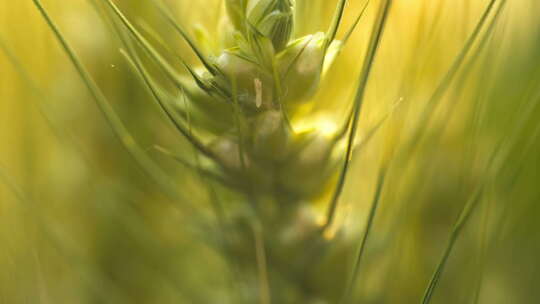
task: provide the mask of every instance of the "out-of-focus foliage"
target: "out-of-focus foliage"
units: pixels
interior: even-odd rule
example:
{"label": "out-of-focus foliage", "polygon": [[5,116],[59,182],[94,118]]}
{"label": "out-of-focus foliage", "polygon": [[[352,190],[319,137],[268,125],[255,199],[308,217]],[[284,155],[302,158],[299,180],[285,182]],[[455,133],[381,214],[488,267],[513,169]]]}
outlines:
{"label": "out-of-focus foliage", "polygon": [[[289,244],[312,227],[305,223],[323,223],[333,189],[315,201],[303,202],[294,225],[282,235],[284,249],[269,248],[280,255],[268,258],[270,303],[339,303],[351,276],[381,171],[386,172],[378,207],[350,298],[363,303],[420,303],[451,237],[452,228],[471,199],[474,206],[452,250],[430,303],[536,303],[540,295],[540,191],[538,187],[540,179],[540,4],[533,0],[508,0],[491,30],[487,30],[494,12],[453,78],[445,78],[490,1],[484,0],[394,0],[368,84],[358,132],[358,144],[333,227],[325,233],[330,250],[317,253],[317,245]],[[0,53],[0,268],[0,303],[262,303],[260,275],[241,273],[242,265],[261,256],[258,232],[243,224],[224,230],[215,211],[222,209],[229,220],[250,212],[238,195],[158,152],[156,145],[195,161],[197,152],[172,128],[119,50],[121,45],[103,14],[104,1],[42,1],[138,143],[162,167],[181,197],[172,197],[139,167],[121,145],[31,1],[0,1],[0,42],[8,51]],[[379,3],[372,0],[357,28],[309,105],[299,109],[297,128],[333,129],[347,119]],[[175,55],[196,65],[196,57],[149,1],[117,0],[117,4],[166,58],[188,77]],[[224,29],[224,5],[218,1],[166,1],[190,34],[205,42],[201,47],[217,56],[221,42],[211,38]],[[337,1],[297,0],[297,23],[294,29],[295,37],[328,29]],[[364,1],[349,1],[338,39],[344,35],[362,9]],[[283,260],[306,271],[301,278],[291,277],[288,269],[277,269],[273,265],[286,265]],[[224,252],[219,244],[232,242],[244,250]],[[263,238],[272,239],[273,230],[263,230]],[[284,183],[305,177],[283,176]],[[13,65],[10,55],[22,65]],[[375,134],[369,133],[382,121]]]}

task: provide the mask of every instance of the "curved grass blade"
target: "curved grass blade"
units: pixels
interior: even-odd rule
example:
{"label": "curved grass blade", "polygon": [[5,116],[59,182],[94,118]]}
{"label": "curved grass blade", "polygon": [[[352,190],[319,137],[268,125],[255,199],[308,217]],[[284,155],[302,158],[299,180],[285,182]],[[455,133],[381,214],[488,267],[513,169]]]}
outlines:
{"label": "curved grass blade", "polygon": [[81,62],[56,25],[52,20],[44,8],[39,0],[32,0],[34,4],[46,22],[72,63],[101,111],[104,115],[108,123],[116,136],[130,155],[145,173],[161,186],[168,196],[175,200],[183,198],[176,188],[176,187],[157,164],[140,148],[133,137],[126,128],[111,106],[102,92],[95,83],[86,69]]}
{"label": "curved grass blade", "polygon": [[186,32],[182,26],[178,23],[164,7],[163,3],[159,2],[156,0],[149,0],[153,4],[173,27],[183,38],[188,44],[208,71],[213,75],[216,75],[218,72],[216,67],[210,63],[208,59],[203,53],[202,51],[193,40]]}
{"label": "curved grass blade", "polygon": [[355,256],[354,266],[353,266],[351,274],[341,299],[339,303],[343,304],[348,302],[351,294],[358,279],[360,271],[361,262],[365,252],[366,246],[370,233],[372,229],[374,220],[379,206],[382,193],[385,183],[386,176],[387,172],[387,167],[383,166],[380,170],[376,188],[375,193],[369,213],[365,228]]}
{"label": "curved grass blade", "polygon": [[217,161],[218,158],[198,139],[194,137],[192,133],[183,125],[183,119],[175,111],[168,102],[162,99],[157,89],[152,81],[150,76],[138,58],[136,54],[133,53],[129,54],[122,52],[126,58],[136,70],[143,80],[143,81],[158,104],[175,127],[192,145],[202,153],[209,158]]}
{"label": "curved grass blade", "polygon": [[[449,256],[462,229],[478,202],[477,196],[480,195],[485,187],[486,182],[483,182],[477,189],[470,200],[465,206],[455,225],[442,258],[437,267],[425,292],[422,302],[422,304],[426,304],[430,303],[432,296],[447,262]],[[530,104],[526,112],[524,113],[525,119],[520,119],[510,133],[498,143],[487,164],[487,170],[491,169],[498,157],[506,159],[510,157],[509,151],[516,145],[519,137],[519,133],[526,127],[526,124],[533,112],[534,108],[540,99],[540,96],[535,102]],[[540,134],[540,124],[535,131],[532,140],[528,142],[525,149],[528,150],[531,146],[531,145]],[[517,166],[518,170],[512,174],[513,180],[515,181],[520,170],[521,166]],[[498,10],[497,14],[499,14],[505,2],[502,2]],[[499,167],[495,174],[496,177],[502,169]],[[506,150],[501,149],[506,146]],[[502,161],[503,164],[508,162]]]}
{"label": "curved grass blade", "polygon": [[[421,139],[432,116],[431,114],[435,111],[440,103],[439,102],[449,88],[456,75],[462,66],[465,59],[470,52],[473,46],[477,40],[489,17],[494,9],[497,0],[491,0],[484,11],[478,22],[459,53],[454,60],[451,66],[435,90],[429,98],[425,107],[421,114],[416,127],[413,132],[412,139],[401,154],[404,155],[412,155],[412,151],[416,148]],[[500,0],[499,11],[506,2],[506,0]],[[494,16],[494,20],[498,19],[499,14],[498,13]]]}
{"label": "curved grass blade", "polygon": [[355,20],[353,24],[348,30],[345,35],[342,41],[344,46],[348,41],[356,29],[360,21],[364,15],[365,11],[366,11],[368,6],[369,6],[370,0],[366,0],[366,1],[361,11]]}
{"label": "curved grass blade", "polygon": [[[467,201],[459,215],[454,225],[446,246],[445,250],[426,289],[421,303],[426,304],[430,303],[435,290],[439,282],[446,265],[456,243],[465,225],[480,201],[487,185],[488,185],[488,181],[484,180],[477,186],[469,200]],[[490,156],[486,166],[486,173],[494,169],[495,161],[497,158],[504,150],[502,150],[507,139],[513,137],[511,136],[516,134],[511,134],[511,135],[500,140]]]}
{"label": "curved grass blade", "polygon": [[197,149],[210,159],[217,160],[216,156],[197,138],[183,125],[183,120],[178,114],[164,98],[169,96],[157,84],[146,70],[139,58],[131,42],[125,37],[115,21],[112,19],[112,27],[124,46],[126,47],[128,51],[120,50],[121,54],[125,57],[128,62],[142,79],[144,83],[162,110],[180,133]]}
{"label": "curved grass blade", "polygon": [[176,161],[185,167],[196,172],[199,172],[201,175],[219,183],[227,187],[237,189],[239,185],[236,185],[230,181],[226,180],[226,178],[217,174],[207,170],[199,167],[198,165],[192,164],[188,161],[166,149],[160,146],[154,146],[153,148],[157,151],[164,155],[169,157]]}
{"label": "curved grass blade", "polygon": [[477,189],[462,210],[454,226],[450,236],[445,250],[438,264],[425,292],[421,303],[426,304],[430,303],[435,290],[439,282],[443,272],[457,240],[461,233],[465,225],[481,198],[484,190],[484,184],[483,184],[477,188]]}
{"label": "curved grass blade", "polygon": [[[114,13],[121,21],[128,30],[134,37],[135,39],[165,73],[168,78],[181,90],[186,91],[186,84],[182,81],[180,76],[174,69],[157,51],[129,21],[116,5],[110,0],[104,0]],[[224,97],[228,97],[227,92],[223,92],[222,88],[216,87],[209,88],[205,82],[189,67],[183,59],[179,58],[186,69],[201,88],[208,90],[212,89],[212,91]]]}
{"label": "curved grass blade", "polygon": [[166,76],[180,89],[185,89],[185,84],[181,80],[180,76],[177,72],[159,53],[142,35],[130,22],[115,4],[110,0],[102,0],[111,8],[114,13],[133,36],[139,45],[143,48],[165,73]]}
{"label": "curved grass blade", "polygon": [[333,18],[332,22],[329,29],[328,30],[326,35],[327,37],[326,47],[327,49],[331,42],[335,40],[339,27],[342,22],[343,17],[347,0],[339,0]]}
{"label": "curved grass blade", "polygon": [[371,37],[364,63],[359,79],[359,84],[354,102],[352,121],[347,145],[347,149],[337,185],[332,198],[327,214],[326,222],[321,230],[324,232],[331,226],[334,220],[340,196],[342,194],[350,164],[353,151],[354,143],[357,131],[365,93],[368,81],[375,58],[381,41],[384,30],[391,6],[393,0],[387,0],[382,2],[379,10],[379,14],[373,28],[372,37]]}
{"label": "curved grass blade", "polygon": [[199,88],[200,88],[210,96],[216,95],[222,98],[214,99],[219,102],[229,101],[230,97],[230,93],[225,89],[213,83],[209,82],[205,80],[198,74],[195,71],[192,67],[188,65],[184,59],[178,54],[173,51],[169,45],[154,31],[150,28],[148,24],[142,23],[141,26],[145,32],[149,34],[158,44],[172,56],[180,61],[180,62],[186,69]]}
{"label": "curved grass blade", "polygon": [[[439,263],[428,288],[425,293],[427,304],[429,302],[434,291],[439,281],[452,250],[455,245],[456,240],[459,235],[461,228],[465,223],[464,223],[473,211],[476,206],[480,202],[480,198],[475,199],[477,192],[481,190],[484,186],[478,188],[473,196],[462,211],[460,218],[461,223],[457,224],[458,228],[452,233],[450,241],[448,242],[447,249],[444,254]],[[496,14],[489,24],[489,26],[481,40],[478,44],[478,49],[468,61],[472,63],[476,61],[482,49],[486,48],[487,41],[493,32],[498,17],[502,10],[502,4],[497,10]],[[503,142],[502,140],[498,147],[501,147]],[[495,159],[495,153],[491,158]],[[509,138],[514,138],[515,137],[509,136]],[[499,151],[499,148],[495,149]]]}
{"label": "curved grass blade", "polygon": [[[455,244],[455,242],[461,230],[459,229],[451,234],[451,239],[448,243],[447,248],[437,267],[435,272],[432,277],[428,287],[425,292],[423,302],[421,303],[429,303],[436,286],[439,282],[441,276],[448,259]],[[492,6],[488,6],[476,28],[475,29],[475,34],[473,33],[461,53],[461,58],[456,59],[454,63],[454,70],[453,74],[457,73],[468,52],[466,49],[471,48],[473,43],[487,19]],[[492,33],[499,17],[505,4],[505,0],[502,0],[484,35],[478,45],[478,50],[469,61],[471,64],[478,54],[486,45],[488,38]],[[474,195],[466,205],[466,208],[462,211],[462,215],[470,214],[479,202],[474,200]],[[424,130],[420,127],[424,124],[418,124],[418,128],[414,130],[415,136],[420,136]],[[417,142],[406,147],[406,151],[401,153],[406,155],[411,152]],[[441,83],[436,91],[439,90],[440,94],[438,98],[440,98],[447,87],[443,89],[443,83]],[[450,72],[446,75],[449,82],[454,76]],[[433,99],[434,94],[430,102],[436,102],[436,99]],[[423,115],[429,114],[425,109]],[[496,150],[498,150],[502,144],[502,141],[499,146]],[[490,4],[496,4],[493,0]],[[467,219],[468,215],[464,218]],[[433,105],[435,108],[436,104]],[[479,187],[483,188],[484,186]]]}

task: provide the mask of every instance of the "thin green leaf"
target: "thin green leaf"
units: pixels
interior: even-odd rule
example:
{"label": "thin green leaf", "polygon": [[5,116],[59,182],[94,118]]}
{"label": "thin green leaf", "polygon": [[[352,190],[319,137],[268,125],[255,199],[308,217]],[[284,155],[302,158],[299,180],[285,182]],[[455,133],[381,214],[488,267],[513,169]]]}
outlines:
{"label": "thin green leaf", "polygon": [[372,34],[361,73],[359,77],[359,83],[354,102],[353,113],[353,117],[347,145],[347,149],[340,174],[339,179],[328,209],[326,222],[323,228],[323,232],[327,230],[333,223],[339,200],[345,184],[347,173],[349,169],[356,135],[365,93],[372,67],[381,41],[385,26],[391,6],[393,0],[386,0],[381,3],[377,20],[374,24]]}
{"label": "thin green leaf", "polygon": [[39,0],[33,0],[34,4],[54,34],[56,38],[69,58],[101,111],[104,115],[111,128],[118,139],[140,167],[155,181],[156,181],[171,198],[178,199],[182,197],[174,185],[162,170],[137,144],[133,137],[126,128],[109,103],[106,98],[85,68],[56,25],[52,20],[44,8]]}
{"label": "thin green leaf", "polygon": [[[441,276],[447,263],[447,261],[453,249],[463,227],[474,210],[486,186],[487,182],[483,181],[477,188],[469,201],[467,202],[454,226],[453,230],[448,241],[448,244],[438,265],[429,283],[422,300],[422,304],[427,304],[431,301],[434,291],[437,286]],[[493,170],[494,163],[496,158],[502,155],[505,159],[509,157],[508,151],[514,146],[519,135],[525,126],[527,119],[523,120],[520,120],[508,135],[499,142],[495,148],[488,162],[486,170]],[[502,11],[506,2],[505,0],[502,0],[491,23],[494,24]],[[507,147],[506,151],[502,150],[503,147]],[[532,111],[528,111],[528,113],[532,113]],[[500,172],[500,169],[496,172]]]}
{"label": "thin green leaf", "polygon": [[[440,103],[439,102],[449,88],[456,75],[462,66],[464,61],[478,38],[496,4],[497,0],[491,0],[482,15],[477,24],[458,55],[457,55],[448,71],[442,79],[437,87],[428,100],[424,109],[421,114],[416,127],[413,132],[412,139],[402,153],[402,155],[412,155],[412,151],[416,148],[427,128],[426,127],[433,116],[432,114],[437,108]],[[506,2],[506,0],[500,0],[500,10]],[[493,20],[497,20],[500,13],[496,13]]]}
{"label": "thin green leaf", "polygon": [[372,229],[374,220],[379,206],[385,182],[387,170],[387,166],[383,166],[380,170],[376,188],[375,193],[369,213],[365,228],[360,242],[355,255],[355,259],[351,274],[348,281],[340,302],[341,303],[347,303],[357,281],[359,276],[361,263],[365,252],[366,246],[370,233]]}
{"label": "thin green leaf", "polygon": [[353,24],[346,33],[342,41],[344,46],[349,40],[352,35],[356,29],[366,10],[370,2],[370,0],[366,0],[366,1],[361,11],[355,20],[355,21]]}
{"label": "thin green leaf", "polygon": [[485,186],[483,183],[474,193],[462,210],[454,226],[450,236],[445,250],[440,260],[424,294],[422,301],[422,304],[428,304],[431,300],[435,290],[439,282],[448,260],[451,254],[457,240],[461,233],[465,224],[471,215],[481,198]]}
{"label": "thin green leaf", "polygon": [[339,27],[342,22],[345,7],[347,0],[339,0],[334,15],[331,25],[327,32],[326,37],[327,35],[327,44],[326,49],[330,44],[336,37]]}
{"label": "thin green leaf", "polygon": [[168,78],[180,89],[185,89],[185,84],[181,80],[180,76],[177,72],[142,35],[129,21],[116,5],[110,0],[101,0],[105,1],[115,14],[121,21],[128,30],[134,37],[135,39],[165,73]]}
{"label": "thin green leaf", "polygon": [[195,42],[186,32],[183,28],[171,15],[164,7],[162,3],[156,0],[150,0],[157,8],[160,12],[173,27],[184,39],[195,53],[201,61],[205,67],[212,75],[216,75],[218,72],[216,68],[203,53],[201,49],[199,48]]}
{"label": "thin green leaf", "polygon": [[113,26],[120,39],[128,51],[121,50],[121,53],[126,59],[130,65],[137,73],[141,78],[155,100],[178,131],[197,149],[203,153],[203,154],[212,159],[217,160],[217,157],[198,139],[184,126],[183,120],[176,111],[164,97],[168,97],[153,79],[144,67],[139,58],[131,42],[125,38],[121,31],[113,21]]}
{"label": "thin green leaf", "polygon": [[[193,136],[193,135],[184,125],[183,119],[179,115],[166,100],[161,99],[160,95],[154,86],[150,76],[139,60],[136,54],[133,53],[129,54],[124,53],[124,55],[136,70],[143,80],[146,86],[150,91],[152,95],[166,115],[180,133],[196,148],[202,153],[209,158],[217,161],[218,159],[215,154],[211,151],[197,138]],[[130,47],[128,43],[128,48]]]}
{"label": "thin green leaf", "polygon": [[236,185],[232,182],[227,180],[226,178],[208,170],[204,169],[197,165],[193,164],[179,156],[164,148],[156,145],[153,148],[164,155],[169,157],[173,159],[185,167],[196,172],[198,172],[203,176],[209,178],[214,181],[218,182],[223,185],[230,188],[238,188],[238,185]]}

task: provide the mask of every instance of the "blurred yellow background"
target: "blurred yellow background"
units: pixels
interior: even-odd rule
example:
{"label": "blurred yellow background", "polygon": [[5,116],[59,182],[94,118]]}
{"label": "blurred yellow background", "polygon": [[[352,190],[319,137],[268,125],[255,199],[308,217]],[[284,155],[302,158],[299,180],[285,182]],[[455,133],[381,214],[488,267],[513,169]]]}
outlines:
{"label": "blurred yellow background", "polygon": [[[488,37],[484,29],[474,47],[426,121],[422,114],[431,95],[436,91],[487,6],[488,0],[395,0],[369,83],[360,125],[360,139],[367,137],[371,129],[386,115],[391,114],[369,144],[356,153],[339,216],[338,237],[344,240],[314,274],[314,279],[328,297],[316,303],[329,303],[340,293],[346,271],[353,261],[353,249],[362,231],[381,165],[391,166],[357,292],[368,303],[419,303],[430,277],[444,249],[454,221],[478,183],[489,184],[451,258],[433,303],[537,303],[540,293],[540,238],[539,141],[534,137],[540,116],[540,18],[540,4],[533,0],[509,1]],[[173,202],[134,164],[118,142],[72,66],[31,1],[0,1],[0,44],[5,45],[28,74],[32,83],[26,81],[4,52],[0,52],[0,174],[4,183],[0,184],[0,304],[35,303],[234,303],[224,295],[230,288],[224,259],[203,243],[209,227],[199,227],[198,221],[213,223],[208,196],[194,172],[184,169],[151,149],[156,144],[187,154],[193,153],[188,144],[171,130],[118,51],[118,42],[89,0],[42,0],[48,10],[140,145],[160,164],[192,202]],[[340,122],[351,104],[378,1],[372,1],[357,29],[306,112],[310,119],[324,118]],[[138,25],[149,24],[173,49],[191,63],[195,58],[146,1],[124,0],[116,1]],[[212,36],[220,27],[218,15],[225,13],[217,1],[170,1],[184,26],[204,26]],[[313,8],[299,32],[307,33],[326,29],[337,1],[299,0],[299,5],[323,8],[319,13]],[[349,1],[343,28],[350,27],[365,2]],[[484,167],[502,139],[504,153],[496,161],[500,170],[493,172]],[[412,145],[419,129],[424,135],[417,145]],[[326,208],[325,199],[317,207]]]}

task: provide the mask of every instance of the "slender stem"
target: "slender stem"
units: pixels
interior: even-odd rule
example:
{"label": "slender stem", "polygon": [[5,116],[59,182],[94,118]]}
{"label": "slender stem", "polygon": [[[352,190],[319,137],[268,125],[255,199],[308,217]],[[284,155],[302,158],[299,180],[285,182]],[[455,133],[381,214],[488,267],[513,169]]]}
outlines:
{"label": "slender stem", "polygon": [[337,209],[338,203],[344,187],[354,148],[354,143],[357,131],[366,88],[372,68],[382,37],[391,6],[393,0],[387,0],[382,2],[379,11],[379,15],[374,25],[371,40],[367,52],[365,61],[359,79],[359,84],[354,102],[353,113],[353,119],[351,123],[351,129],[349,135],[345,157],[337,185],[330,204],[330,208],[328,209],[326,222],[322,229],[324,233],[333,223]]}
{"label": "slender stem", "polygon": [[335,38],[337,34],[340,25],[342,21],[346,3],[347,3],[347,0],[339,0],[336,9],[331,25],[327,33],[327,46],[331,45],[330,44]]}
{"label": "slender stem", "polygon": [[[481,32],[497,1],[498,0],[491,0],[479,20],[475,28],[454,60],[451,66],[437,87],[428,100],[426,105],[420,116],[417,126],[413,132],[412,139],[405,149],[407,151],[400,153],[403,155],[412,155],[412,152],[420,141],[426,129],[425,127],[433,116],[432,114],[440,103],[438,102],[444,95],[460,69]],[[507,0],[500,0],[499,12]],[[498,18],[494,18],[495,21]]]}
{"label": "slender stem", "polygon": [[356,29],[366,10],[370,2],[370,0],[366,0],[366,1],[361,11],[355,20],[355,21],[351,27],[349,29],[345,35],[342,41],[343,41],[343,44],[346,44]]}
{"label": "slender stem", "polygon": [[271,297],[269,281],[268,276],[268,268],[267,263],[266,252],[263,235],[260,226],[256,224],[252,224],[251,226],[254,238],[257,264],[259,276],[259,288],[260,304],[271,304]]}
{"label": "slender stem", "polygon": [[484,185],[480,185],[470,199],[465,205],[455,224],[447,244],[446,248],[426,289],[421,303],[426,304],[430,303],[435,290],[439,282],[446,265],[455,245],[457,240],[460,235],[462,230],[481,198],[484,191]]}
{"label": "slender stem", "polygon": [[387,168],[388,167],[384,166],[380,170],[377,185],[372,203],[369,214],[361,241],[358,247],[353,268],[352,273],[347,284],[344,292],[340,301],[341,304],[347,303],[351,293],[353,290],[359,276],[361,263],[363,257],[365,252],[366,246],[373,224],[379,205],[386,178]]}
{"label": "slender stem", "polygon": [[211,74],[216,75],[217,73],[215,66],[211,64],[201,50],[193,40],[186,32],[180,24],[172,17],[170,13],[165,10],[162,3],[160,3],[156,0],[150,0],[158,9],[161,13],[173,27],[184,39],[195,53],[199,59],[205,67]]}
{"label": "slender stem", "polygon": [[[465,204],[456,221],[449,237],[447,245],[426,289],[423,297],[421,303],[426,304],[430,303],[436,287],[437,287],[448,260],[463,229],[466,224],[479,203],[484,193],[489,181],[485,180],[478,185],[469,199]],[[506,137],[499,141],[489,158],[486,167],[486,172],[490,172],[495,169],[495,161],[499,155],[505,151],[501,149],[506,141]]]}
{"label": "slender stem", "polygon": [[110,0],[102,0],[111,8],[114,13],[120,20],[128,30],[132,34],[135,39],[150,56],[158,65],[164,72],[167,77],[180,89],[184,89],[185,85],[181,80],[180,76],[177,72],[141,34],[129,21],[115,4]]}

